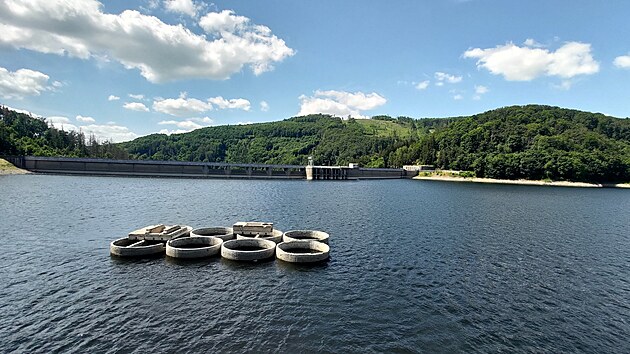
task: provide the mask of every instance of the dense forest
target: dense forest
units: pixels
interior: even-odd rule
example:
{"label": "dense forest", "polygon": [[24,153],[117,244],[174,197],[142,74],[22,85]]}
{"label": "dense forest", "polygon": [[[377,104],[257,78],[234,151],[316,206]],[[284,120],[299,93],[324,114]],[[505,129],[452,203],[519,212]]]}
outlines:
{"label": "dense forest", "polygon": [[92,137],[87,139],[80,133],[62,131],[48,126],[45,121],[2,108],[0,120],[0,154],[80,156],[167,160],[248,163],[293,164],[306,164],[308,156],[313,156],[316,164],[327,165],[344,165],[351,162],[357,162],[366,167],[400,167],[405,164],[431,164],[443,169],[466,170],[479,177],[517,179],[522,178],[598,182],[630,182],[630,120],[610,117],[600,114],[540,105],[506,107],[471,116],[433,119],[415,119],[404,117],[375,116],[370,119],[346,120],[326,115],[313,115],[290,118],[282,121],[244,125],[231,125],[202,128],[189,133],[169,135],[153,134],[120,144],[99,143]]}
{"label": "dense forest", "polygon": [[44,118],[36,117],[26,114],[16,112],[0,105],[0,155],[22,155],[45,156],[87,157],[108,158],[128,158],[129,154],[118,146],[109,142],[100,142],[93,136],[85,137],[84,133],[60,130],[48,125]]}

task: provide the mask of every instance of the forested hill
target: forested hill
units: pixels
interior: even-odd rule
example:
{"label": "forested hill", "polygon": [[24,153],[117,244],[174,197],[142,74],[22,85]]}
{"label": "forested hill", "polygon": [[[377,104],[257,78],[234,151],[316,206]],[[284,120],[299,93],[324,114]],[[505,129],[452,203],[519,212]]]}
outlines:
{"label": "forested hill", "polygon": [[630,182],[630,120],[610,117],[600,114],[540,105],[506,107],[471,116],[433,119],[392,118],[387,116],[379,116],[364,120],[345,120],[325,115],[311,115],[274,122],[245,125],[207,127],[188,133],[171,135],[155,134],[118,144],[98,143],[92,138],[86,139],[81,133],[67,132],[48,126],[44,119],[36,118],[0,107],[0,155],[76,156],[243,163],[306,164],[308,156],[313,156],[317,165],[344,165],[350,162],[357,162],[366,167],[399,167],[405,164],[433,164],[439,168],[472,171],[479,177],[518,179],[542,179],[599,182]]}
{"label": "forested hill", "polygon": [[83,133],[58,129],[48,125],[44,118],[17,112],[0,105],[0,155],[23,155],[46,156],[86,157],[105,158],[128,158],[128,153],[110,142],[100,142],[93,136],[86,137]]}
{"label": "forested hill", "polygon": [[289,164],[306,165],[308,156],[313,156],[317,164],[330,165],[342,165],[357,161],[364,166],[381,167],[406,163],[395,156],[396,150],[418,140],[429,131],[424,122],[406,118],[377,117],[370,120],[344,120],[326,115],[309,115],[275,122],[244,125],[230,125],[202,128],[189,133],[168,136],[159,134],[145,136],[120,145],[136,158],[147,159],[247,163]]}
{"label": "forested hill", "polygon": [[415,119],[380,116],[367,120],[345,120],[323,115],[315,115],[292,118],[283,121],[239,126],[226,126],[210,127],[179,135],[150,135],[120,145],[134,157],[142,159],[171,159],[191,161],[210,161],[305,164],[310,154],[318,165],[343,165],[354,161],[370,167],[399,167],[405,164],[433,164],[440,168],[473,171],[479,177],[517,179],[543,179],[600,182],[630,181],[630,120],[610,117],[600,114],[540,105],[527,105],[502,108],[471,116],[439,119]]}

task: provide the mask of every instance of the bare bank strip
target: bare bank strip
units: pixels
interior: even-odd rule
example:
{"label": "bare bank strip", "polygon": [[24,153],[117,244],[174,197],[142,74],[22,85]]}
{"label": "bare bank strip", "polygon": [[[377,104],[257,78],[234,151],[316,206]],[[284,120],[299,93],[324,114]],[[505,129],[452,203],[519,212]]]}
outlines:
{"label": "bare bank strip", "polygon": [[28,174],[31,172],[16,167],[12,164],[3,159],[0,159],[0,175],[9,175],[24,174]]}
{"label": "bare bank strip", "polygon": [[556,181],[546,181],[524,180],[516,180],[494,179],[488,178],[466,177],[468,178],[449,176],[431,175],[433,176],[417,176],[413,179],[422,180],[458,182],[486,183],[495,184],[525,185],[548,186],[572,187],[593,188],[610,187],[615,188],[630,188],[630,184],[600,184],[580,182]]}

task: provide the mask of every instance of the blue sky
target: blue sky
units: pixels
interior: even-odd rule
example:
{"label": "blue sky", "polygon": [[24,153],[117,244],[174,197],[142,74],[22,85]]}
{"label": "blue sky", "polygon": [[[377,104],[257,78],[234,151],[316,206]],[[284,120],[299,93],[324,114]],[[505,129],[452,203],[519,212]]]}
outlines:
{"label": "blue sky", "polygon": [[121,141],[156,132],[172,133],[188,131],[204,126],[280,120],[300,114],[319,112],[361,118],[382,114],[419,118],[468,115],[508,105],[538,103],[598,112],[620,117],[630,117],[630,20],[630,1],[552,1],[458,0],[408,1],[221,1],[212,3],[192,0],[97,1],[93,0],[6,0],[0,6],[0,104],[46,116],[56,126],[97,134],[99,138]]}

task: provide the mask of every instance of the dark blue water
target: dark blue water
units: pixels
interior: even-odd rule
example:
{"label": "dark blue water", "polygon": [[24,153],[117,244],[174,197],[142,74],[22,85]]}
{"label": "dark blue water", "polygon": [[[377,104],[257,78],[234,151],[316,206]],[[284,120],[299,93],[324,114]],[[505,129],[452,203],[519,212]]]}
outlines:
{"label": "dark blue water", "polygon": [[[630,352],[630,190],[483,185],[404,180],[344,182],[197,180],[48,176],[21,176],[0,176],[0,221],[3,250],[0,260],[0,352],[275,352],[586,352],[593,353]],[[203,261],[177,262],[164,258],[129,261],[109,257],[108,242],[142,226],[155,223],[181,223],[193,226],[227,226],[245,220],[273,221],[277,229],[319,229],[331,233],[331,261],[315,267],[293,266],[277,261],[255,264],[240,264],[217,258]]]}

